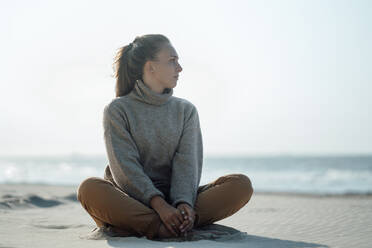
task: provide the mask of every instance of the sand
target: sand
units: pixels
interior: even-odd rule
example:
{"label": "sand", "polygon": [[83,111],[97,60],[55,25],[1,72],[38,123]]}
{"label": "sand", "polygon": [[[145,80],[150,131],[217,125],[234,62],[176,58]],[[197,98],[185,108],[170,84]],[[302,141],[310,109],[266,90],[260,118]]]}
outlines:
{"label": "sand", "polygon": [[[148,247],[152,248],[179,247],[324,247],[372,247],[372,195],[323,196],[294,194],[264,193],[254,193],[249,203],[236,214],[202,230],[195,230],[194,235],[190,235],[187,241],[177,239],[158,241],[150,241],[145,238],[127,237],[111,237],[103,230],[95,229],[95,224],[76,199],[75,195],[76,187],[70,186],[21,185],[12,185],[0,184],[0,247],[41,247]],[[209,231],[216,230],[214,234]]]}

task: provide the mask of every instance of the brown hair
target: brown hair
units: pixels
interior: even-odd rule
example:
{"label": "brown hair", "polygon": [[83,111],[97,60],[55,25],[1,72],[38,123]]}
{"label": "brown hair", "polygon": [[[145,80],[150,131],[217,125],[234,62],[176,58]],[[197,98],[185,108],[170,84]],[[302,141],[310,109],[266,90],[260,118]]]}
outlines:
{"label": "brown hair", "polygon": [[116,85],[115,89],[116,93],[116,97],[123,96],[131,92],[137,79],[142,79],[143,75],[143,68],[147,60],[155,60],[157,54],[161,49],[163,44],[170,42],[168,38],[163,35],[159,34],[146,34],[148,35],[137,36],[133,42],[129,44],[118,49],[113,66],[114,72],[115,70]]}

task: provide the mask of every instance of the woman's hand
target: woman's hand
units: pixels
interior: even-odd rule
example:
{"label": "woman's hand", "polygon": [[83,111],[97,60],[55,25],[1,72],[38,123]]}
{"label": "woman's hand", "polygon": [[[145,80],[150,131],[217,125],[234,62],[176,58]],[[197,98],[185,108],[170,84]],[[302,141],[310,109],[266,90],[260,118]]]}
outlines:
{"label": "woman's hand", "polygon": [[180,227],[181,225],[184,221],[180,211],[167,203],[163,198],[159,196],[156,196],[152,198],[150,203],[153,208],[159,215],[162,221],[168,230],[175,236],[179,236],[180,234]]}
{"label": "woman's hand", "polygon": [[184,220],[180,228],[181,233],[183,233],[192,229],[194,224],[195,216],[195,212],[191,206],[186,203],[182,203],[178,205],[177,204],[177,209],[179,209],[183,217],[183,221]]}

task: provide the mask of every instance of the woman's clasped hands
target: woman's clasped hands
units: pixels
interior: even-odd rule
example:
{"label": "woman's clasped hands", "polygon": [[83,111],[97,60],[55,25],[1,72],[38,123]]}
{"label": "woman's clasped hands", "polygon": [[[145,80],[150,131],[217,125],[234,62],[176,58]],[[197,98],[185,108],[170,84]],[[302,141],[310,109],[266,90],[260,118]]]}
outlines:
{"label": "woman's clasped hands", "polygon": [[186,203],[180,203],[182,204],[178,204],[177,209],[180,211],[183,218],[183,222],[180,226],[179,228],[180,232],[186,234],[186,232],[192,229],[194,224],[195,218],[195,212],[191,206]]}
{"label": "woman's clasped hands", "polygon": [[182,203],[178,204],[176,208],[165,202],[161,197],[155,196],[151,202],[152,207],[154,208],[159,215],[163,223],[166,228],[173,236],[177,236],[186,235],[187,231],[191,230],[193,228],[195,217],[195,212],[191,206],[186,203]]}

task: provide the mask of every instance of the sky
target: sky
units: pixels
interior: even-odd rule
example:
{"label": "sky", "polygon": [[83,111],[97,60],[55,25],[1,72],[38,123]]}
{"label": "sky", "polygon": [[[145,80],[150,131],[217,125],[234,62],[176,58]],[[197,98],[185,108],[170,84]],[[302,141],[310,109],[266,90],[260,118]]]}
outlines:
{"label": "sky", "polygon": [[0,155],[22,155],[105,154],[102,120],[104,106],[114,98],[115,79],[112,64],[117,49],[133,41],[136,36],[159,33],[167,36],[179,55],[179,62],[183,68],[173,95],[189,100],[197,107],[202,131],[204,152],[207,156],[267,155],[294,154],[304,155],[343,154],[372,154],[372,1],[317,0],[307,1],[296,0],[266,1],[31,1],[1,1],[0,16],[0,113]]}

